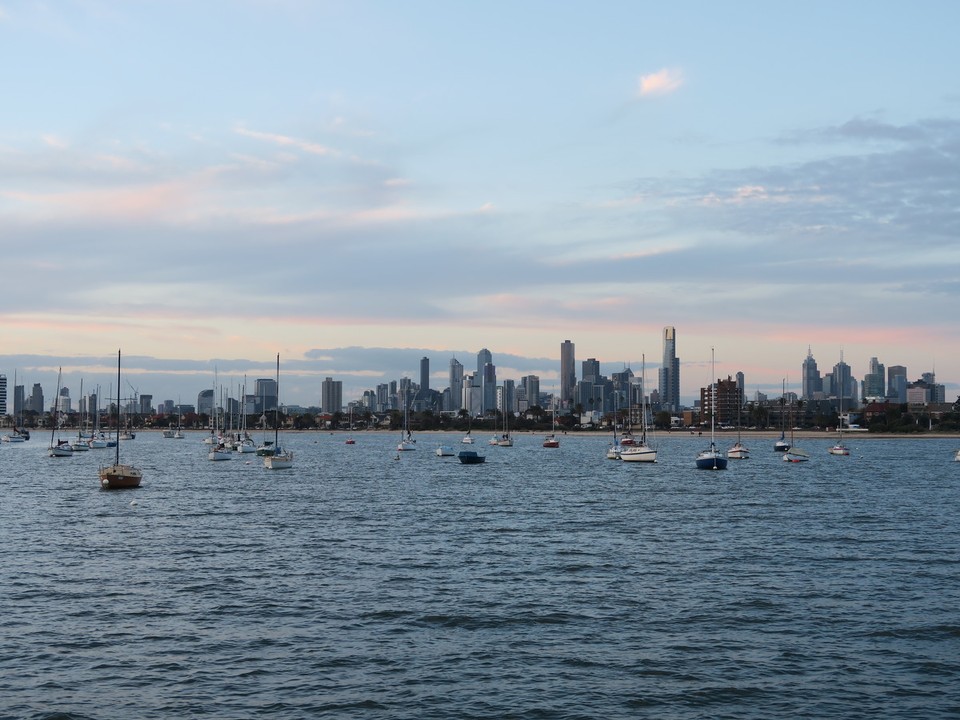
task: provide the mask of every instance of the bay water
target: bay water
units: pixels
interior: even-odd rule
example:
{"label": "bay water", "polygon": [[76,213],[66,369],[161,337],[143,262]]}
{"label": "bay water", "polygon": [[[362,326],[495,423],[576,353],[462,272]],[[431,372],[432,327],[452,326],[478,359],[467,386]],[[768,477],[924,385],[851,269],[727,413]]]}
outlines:
{"label": "bay water", "polygon": [[543,449],[540,436],[519,434],[513,449],[474,444],[488,462],[470,466],[433,453],[440,442],[461,450],[459,435],[420,434],[416,452],[396,453],[397,434],[359,433],[351,446],[342,434],[294,433],[284,439],[296,456],[293,470],[269,472],[253,454],[210,463],[200,433],[178,441],[145,431],[121,445],[123,459],[145,470],[141,489],[109,492],[98,489],[97,465],[112,462],[113,450],[92,450],[64,460],[46,457],[47,438],[0,446],[0,718],[565,718],[960,717],[960,463],[952,461],[958,440],[849,438],[850,457],[829,456],[827,439],[800,442],[813,459],[799,466],[782,462],[770,439],[746,439],[753,456],[722,471],[697,471],[693,462],[705,439],[674,434],[660,439],[658,464],[629,464],[605,459],[608,436],[562,436],[559,449]]}

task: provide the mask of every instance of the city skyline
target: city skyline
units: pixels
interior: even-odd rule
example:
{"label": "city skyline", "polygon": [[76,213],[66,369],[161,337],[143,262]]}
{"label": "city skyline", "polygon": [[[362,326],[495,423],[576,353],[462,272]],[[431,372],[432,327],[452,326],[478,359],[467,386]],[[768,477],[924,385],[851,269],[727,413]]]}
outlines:
{"label": "city skyline", "polygon": [[543,391],[558,384],[557,346],[569,337],[579,358],[597,358],[607,374],[646,355],[652,385],[664,326],[677,328],[682,403],[689,404],[707,380],[710,349],[747,378],[747,390],[802,384],[797,358],[811,345],[824,369],[843,355],[861,380],[871,359],[908,368],[911,380],[933,370],[952,394],[960,375],[957,192],[960,182],[960,89],[957,85],[959,4],[938,2],[784,6],[612,3],[602,5],[391,3],[82,2],[40,3],[0,0],[0,47],[11,71],[0,77],[0,90],[17,104],[0,118],[0,238],[4,252],[0,372],[45,384],[62,364],[69,383],[109,381],[110,355],[123,348],[125,377],[160,398],[198,393],[216,365],[231,380],[272,376],[271,359],[281,353],[284,401],[315,404],[325,376],[343,382],[344,399],[384,377],[419,379],[419,359],[430,358],[430,387],[444,387],[452,354],[472,369],[475,350],[486,345],[497,359],[497,382],[538,373]]}
{"label": "city skyline", "polygon": [[[331,370],[326,361],[337,355],[336,349],[325,350],[323,358],[309,361],[293,360],[283,374],[280,403],[305,407],[322,407],[325,380],[332,380],[344,407],[383,383],[398,382],[403,378],[420,385],[425,359],[432,368],[430,387],[440,391],[449,386],[451,362],[459,365],[461,387],[464,375],[484,374],[477,367],[481,359],[491,365],[499,387],[505,380],[520,384],[524,376],[537,376],[540,393],[561,395],[561,357],[531,358],[496,352],[485,347],[478,351],[450,351],[446,354],[424,355],[424,349],[349,349],[339,360],[353,363],[366,356],[369,362],[353,370]],[[248,395],[255,395],[258,382],[273,387],[271,360],[261,362],[220,360],[204,363],[179,362],[125,355],[123,398],[132,399],[134,392],[152,395],[155,406],[167,400],[194,406],[200,393],[211,392],[214,379],[233,397],[240,396],[240,387],[246,385]],[[744,374],[744,392],[749,400],[756,392],[777,397],[786,383],[786,391],[809,399],[803,373],[816,348],[809,346],[798,356],[793,368],[783,369],[779,377],[766,383],[753,380],[744,363],[721,354],[716,357],[716,378],[710,378],[710,359],[683,361],[683,331],[668,326],[676,343],[672,348],[679,362],[681,386],[688,390],[680,394],[681,406],[690,408],[700,396],[701,390],[714,380]],[[83,379],[86,396],[98,389],[100,398],[107,398],[115,378],[107,357],[82,360],[63,367],[62,385],[74,395]],[[904,375],[904,385],[935,374],[937,382],[945,386],[946,400],[952,402],[960,393],[960,383],[930,368],[905,366],[892,358],[879,358],[880,366]],[[34,383],[40,383],[48,400],[52,395],[60,366],[27,364],[17,366],[17,384],[24,386],[27,398]],[[838,361],[848,368],[848,379],[860,387],[879,361],[875,355],[862,362],[846,363],[840,350],[834,363],[829,360],[816,370],[822,378],[833,372]],[[641,371],[641,360],[619,361],[596,360],[585,350],[587,357],[574,363],[575,381],[582,380],[583,363],[596,363],[600,374],[610,377],[628,367],[638,379]],[[14,359],[36,363],[37,358],[0,355],[0,375],[6,375],[8,414],[13,410],[13,369],[6,361]],[[647,390],[658,390],[659,361],[649,359],[658,355],[656,350],[646,355]]]}

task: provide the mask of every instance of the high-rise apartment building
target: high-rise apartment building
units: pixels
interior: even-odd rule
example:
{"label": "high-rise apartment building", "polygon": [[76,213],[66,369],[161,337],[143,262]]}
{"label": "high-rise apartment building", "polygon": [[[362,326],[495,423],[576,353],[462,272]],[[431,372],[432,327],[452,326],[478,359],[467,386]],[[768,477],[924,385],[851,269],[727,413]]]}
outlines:
{"label": "high-rise apartment building", "polygon": [[31,394],[31,399],[29,405],[28,410],[41,414],[45,411],[44,398],[43,392],[40,383],[34,383]]}
{"label": "high-rise apartment building", "polygon": [[480,375],[481,383],[481,412],[484,413],[497,409],[497,385],[496,366],[491,362],[487,362],[484,366]]}
{"label": "high-rise apartment building", "polygon": [[5,416],[7,413],[7,378],[5,374],[0,374],[0,416]]}
{"label": "high-rise apartment building", "polygon": [[429,390],[429,357],[423,357],[420,361],[420,386],[421,394],[425,395]]}
{"label": "high-rise apartment building", "polygon": [[887,368],[887,389],[886,393],[887,397],[900,403],[906,403],[907,375],[907,371],[906,366],[894,365]]}
{"label": "high-rise apartment building", "polygon": [[808,345],[808,353],[806,358],[802,364],[802,386],[801,395],[804,400],[813,400],[817,394],[823,392],[823,381],[818,368],[817,363],[812,355],[812,351]]}
{"label": "high-rise apartment building", "polygon": [[335,381],[330,377],[326,377],[322,383],[321,388],[321,412],[331,414],[342,411],[342,381]]}
{"label": "high-rise apartment building", "polygon": [[663,331],[663,358],[662,365],[659,371],[659,388],[660,404],[662,409],[671,412],[677,412],[680,408],[680,384],[679,359],[676,354],[676,332],[674,327],[667,326]]}
{"label": "high-rise apartment building", "polygon": [[886,397],[886,382],[884,365],[878,361],[877,357],[871,357],[869,364],[869,372],[864,376],[863,385],[863,398],[865,401],[869,398],[874,399],[880,399]]}
{"label": "high-rise apartment building", "polygon": [[488,349],[484,348],[477,352],[477,374],[482,375],[484,366],[489,363],[493,363],[492,354]]}
{"label": "high-rise apartment building", "polygon": [[12,410],[14,417],[18,419],[21,418],[26,408],[25,403],[25,386],[21,385],[16,385],[14,388],[14,396]]}
{"label": "high-rise apartment building", "polygon": [[[840,400],[856,399],[857,396],[855,386],[856,382],[853,378],[850,366],[844,362],[842,359],[833,367],[831,389],[833,396]],[[845,402],[844,407],[850,407]]]}
{"label": "high-rise apartment building", "polygon": [[600,363],[594,358],[590,358],[582,362],[582,373],[581,380],[589,382],[596,383],[600,377]]}
{"label": "high-rise apartment building", "polygon": [[449,402],[450,406],[445,409],[452,411],[459,411],[463,406],[463,385],[464,369],[462,364],[455,358],[451,358],[449,365],[448,383],[449,389]]}
{"label": "high-rise apartment building", "polygon": [[539,376],[533,375],[529,375],[521,378],[521,383],[524,389],[527,402],[527,409],[531,408],[535,406],[540,406],[540,389]]}
{"label": "high-rise apartment building", "polygon": [[562,407],[571,408],[574,404],[573,400],[577,382],[576,378],[575,361],[575,346],[571,341],[566,340],[561,344],[560,355],[560,402]]}
{"label": "high-rise apartment building", "polygon": [[276,380],[272,379],[264,379],[262,378],[255,381],[255,394],[259,401],[260,412],[264,412],[278,409],[278,389]]}

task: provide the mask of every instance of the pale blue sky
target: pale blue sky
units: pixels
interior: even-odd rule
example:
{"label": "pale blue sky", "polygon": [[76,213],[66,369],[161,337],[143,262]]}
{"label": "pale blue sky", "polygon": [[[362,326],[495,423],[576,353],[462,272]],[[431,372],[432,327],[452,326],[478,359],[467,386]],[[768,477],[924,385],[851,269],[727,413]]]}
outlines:
{"label": "pale blue sky", "polygon": [[[149,372],[155,398],[194,394],[209,383],[193,374],[217,359],[241,372],[268,372],[277,351],[290,363],[290,402],[316,403],[324,375],[344,380],[345,395],[418,369],[400,352],[393,364],[364,354],[336,348],[409,348],[428,353],[440,373],[450,356],[487,347],[549,385],[557,375],[560,342],[574,340],[579,360],[594,356],[614,369],[645,354],[652,374],[659,359],[661,327],[676,326],[685,398],[707,382],[710,346],[717,347],[717,374],[746,372],[748,387],[778,388],[784,375],[796,377],[809,344],[825,370],[843,354],[861,379],[870,357],[907,366],[911,379],[930,369],[954,389],[960,381],[960,325],[956,318],[960,256],[960,83],[957,79],[960,4],[951,2],[673,3],[205,2],[0,1],[0,243],[4,251],[4,299],[0,309],[0,372],[38,381],[62,364],[92,377],[117,348],[145,360],[129,370]],[[163,367],[185,373],[164,379]]]}

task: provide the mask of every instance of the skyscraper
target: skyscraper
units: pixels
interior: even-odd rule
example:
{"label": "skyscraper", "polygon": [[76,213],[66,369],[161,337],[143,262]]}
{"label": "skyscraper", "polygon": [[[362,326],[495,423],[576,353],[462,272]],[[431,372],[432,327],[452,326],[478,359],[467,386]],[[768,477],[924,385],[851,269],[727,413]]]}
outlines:
{"label": "skyscraper", "polygon": [[425,396],[429,390],[429,357],[423,357],[420,362],[420,390],[422,395]]}
{"label": "skyscraper", "polygon": [[489,363],[492,363],[492,353],[488,349],[484,348],[477,353],[477,371],[478,375],[482,375],[484,366]]}
{"label": "skyscraper", "polygon": [[906,366],[894,365],[887,368],[887,397],[895,400],[900,403],[906,403],[907,373]]}
{"label": "skyscraper", "polygon": [[560,366],[560,401],[562,407],[572,407],[573,403],[573,398],[576,386],[575,355],[575,348],[573,343],[566,339],[561,345]]}
{"label": "skyscraper", "polygon": [[342,381],[334,381],[331,377],[326,377],[322,383],[321,390],[321,412],[331,414],[342,411]]}
{"label": "skyscraper", "polygon": [[803,399],[808,400],[813,399],[815,394],[823,391],[823,382],[816,361],[812,355],[810,347],[808,345],[808,354],[802,365],[802,387],[801,394]]}
{"label": "skyscraper", "polygon": [[269,411],[278,409],[278,389],[276,380],[261,378],[255,381],[255,394],[259,404],[258,406],[261,412]]}
{"label": "skyscraper", "polygon": [[0,415],[7,415],[7,379],[4,374],[0,374]]}
{"label": "skyscraper", "polygon": [[497,386],[496,367],[492,362],[488,362],[484,366],[480,376],[481,382],[481,399],[482,405],[481,410],[484,414],[489,411],[495,410],[497,406]]}
{"label": "skyscraper", "polygon": [[[854,383],[850,366],[844,362],[841,355],[841,359],[833,368],[831,389],[834,396],[839,400],[851,399],[856,399],[856,395]],[[845,404],[845,407],[850,408],[849,404]]]}
{"label": "skyscraper", "polygon": [[464,369],[462,364],[454,358],[451,358],[449,365],[449,374],[448,383],[450,391],[450,406],[447,410],[458,411],[463,407],[463,385]]}
{"label": "skyscraper", "polygon": [[877,357],[871,357],[869,364],[869,372],[865,375],[863,383],[863,389],[864,401],[868,398],[884,398],[886,394],[886,382],[884,365],[878,361]]}
{"label": "skyscraper", "polygon": [[582,362],[582,380],[596,383],[600,377],[600,363],[594,358],[590,358]]}
{"label": "skyscraper", "polygon": [[676,333],[674,327],[668,326],[663,329],[663,358],[662,365],[659,371],[659,390],[661,409],[676,413],[680,408],[680,384],[679,359],[676,354]]}

